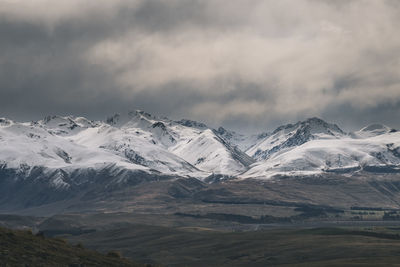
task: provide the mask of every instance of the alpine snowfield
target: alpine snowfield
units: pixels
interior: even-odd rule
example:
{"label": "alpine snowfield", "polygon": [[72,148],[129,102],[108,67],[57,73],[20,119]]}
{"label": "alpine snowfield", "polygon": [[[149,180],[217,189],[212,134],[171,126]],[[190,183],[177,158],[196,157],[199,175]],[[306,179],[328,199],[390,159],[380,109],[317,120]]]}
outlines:
{"label": "alpine snowfield", "polygon": [[160,118],[142,111],[133,111],[126,114],[116,114],[103,121],[94,121],[81,117],[72,117],[49,116],[40,121],[19,123],[4,118],[0,119],[0,163],[2,170],[11,169],[28,177],[33,169],[40,167],[44,172],[57,173],[50,181],[56,186],[69,186],[66,177],[78,171],[100,171],[105,169],[112,170],[116,175],[123,170],[158,175],[171,175],[179,177],[194,177],[202,180],[214,174],[244,179],[249,178],[268,179],[277,175],[307,175],[331,172],[351,173],[360,171],[381,172],[400,172],[400,133],[384,125],[374,124],[352,133],[346,133],[337,126],[317,118],[282,126],[273,131],[250,136],[227,130],[221,127],[215,130],[202,123],[189,120],[174,121],[167,118]]}

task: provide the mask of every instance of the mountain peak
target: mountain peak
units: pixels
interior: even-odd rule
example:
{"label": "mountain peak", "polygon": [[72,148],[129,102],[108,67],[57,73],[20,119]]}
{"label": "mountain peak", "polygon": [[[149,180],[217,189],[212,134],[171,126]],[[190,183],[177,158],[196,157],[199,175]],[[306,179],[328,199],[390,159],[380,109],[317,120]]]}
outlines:
{"label": "mountain peak", "polygon": [[0,126],[8,126],[12,124],[13,122],[13,121],[6,118],[0,118]]}
{"label": "mountain peak", "polygon": [[293,124],[289,124],[283,125],[275,129],[272,133],[272,135],[276,134],[282,131],[289,132],[297,129],[303,129],[304,131],[308,131],[313,134],[314,133],[325,133],[331,135],[340,134],[344,134],[344,132],[335,124],[329,123],[317,117],[312,117],[302,121],[298,121],[297,123]]}
{"label": "mountain peak", "polygon": [[316,139],[327,139],[338,138],[346,134],[335,124],[328,123],[321,119],[316,117],[312,117],[303,121],[300,121],[294,124],[283,125],[277,128],[271,135],[267,135],[263,138],[260,138],[260,140],[257,144],[253,146],[247,151],[250,155],[259,160],[264,160],[268,158],[272,155],[282,150],[301,145],[309,141]]}
{"label": "mountain peak", "polygon": [[94,122],[84,117],[77,117],[70,115],[66,116],[54,115],[47,115],[49,116],[45,116],[42,120],[38,121],[44,124],[49,124],[66,123],[91,124]]}
{"label": "mountain peak", "polygon": [[72,116],[67,116],[51,115],[47,115],[49,116],[45,116],[42,121],[44,123],[49,123],[49,122],[57,120],[58,121],[63,121],[72,120]]}
{"label": "mountain peak", "polygon": [[74,120],[75,119],[71,116],[47,115],[49,116],[45,116],[42,120],[35,122],[41,125],[46,125],[47,128],[68,128],[71,130],[79,126]]}
{"label": "mountain peak", "polygon": [[99,124],[95,122],[83,117],[65,116],[53,115],[49,115],[38,121],[31,122],[31,125],[38,125],[47,129],[51,133],[59,135],[67,135],[74,131],[78,129],[83,129],[97,126]]}
{"label": "mountain peak", "polygon": [[129,111],[128,114],[130,117],[144,117],[148,119],[157,119],[156,116],[153,115],[149,113],[142,110],[132,110],[134,111]]}
{"label": "mountain peak", "polygon": [[184,126],[196,128],[202,129],[206,129],[209,127],[206,124],[192,120],[186,119],[182,119],[178,121],[176,121],[174,122]]}
{"label": "mountain peak", "polygon": [[360,130],[360,131],[365,132],[372,132],[377,131],[381,132],[382,131],[387,132],[391,130],[391,128],[383,124],[375,123],[374,123],[366,126],[361,129]]}
{"label": "mountain peak", "polygon": [[364,127],[358,131],[351,133],[351,137],[352,136],[355,138],[365,138],[377,136],[388,133],[396,132],[397,130],[391,128],[383,124],[375,123],[371,124],[370,124]]}
{"label": "mountain peak", "polygon": [[106,118],[106,123],[111,124],[109,125],[113,125],[117,124],[117,123],[120,119],[121,115],[118,113],[115,114],[111,116]]}
{"label": "mountain peak", "polygon": [[170,119],[164,118],[159,118],[154,115],[151,114],[141,110],[132,110],[125,113],[117,113],[107,118],[106,118],[105,122],[113,126],[120,127],[124,125],[129,124],[129,126],[139,126],[136,124],[145,122],[147,126],[151,125],[156,121],[167,121]]}
{"label": "mountain peak", "polygon": [[325,132],[325,130],[328,130],[328,134],[332,134],[332,130],[333,131],[340,134],[344,134],[344,131],[339,128],[336,124],[329,123],[317,117],[314,117],[310,118],[301,123],[310,125],[314,131],[321,131]]}
{"label": "mountain peak", "polygon": [[231,136],[234,134],[236,134],[236,132],[231,130],[228,130],[221,126],[216,130],[218,134],[222,135],[226,135]]}
{"label": "mountain peak", "polygon": [[325,124],[328,123],[323,120],[323,119],[316,117],[312,117],[307,119],[303,122],[306,123],[321,124]]}

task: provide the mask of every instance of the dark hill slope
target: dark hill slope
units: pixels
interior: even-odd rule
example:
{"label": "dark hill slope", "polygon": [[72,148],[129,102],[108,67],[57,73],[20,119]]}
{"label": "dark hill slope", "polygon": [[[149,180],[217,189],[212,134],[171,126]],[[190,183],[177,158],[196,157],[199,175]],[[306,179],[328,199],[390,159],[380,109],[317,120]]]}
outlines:
{"label": "dark hill slope", "polygon": [[123,266],[142,266],[120,257],[117,252],[111,252],[106,255],[78,246],[74,246],[61,239],[49,238],[33,235],[30,230],[10,230],[6,228],[0,227],[0,266],[40,266],[44,267],[49,266]]}

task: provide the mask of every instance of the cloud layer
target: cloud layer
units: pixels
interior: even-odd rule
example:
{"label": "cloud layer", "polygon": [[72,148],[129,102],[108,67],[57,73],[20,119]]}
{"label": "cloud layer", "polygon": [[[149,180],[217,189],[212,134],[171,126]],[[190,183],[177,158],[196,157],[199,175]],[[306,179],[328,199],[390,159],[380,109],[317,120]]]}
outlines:
{"label": "cloud layer", "polygon": [[173,0],[167,1],[140,0],[136,1],[78,0],[59,1],[39,0],[0,0],[0,112],[6,116],[30,119],[50,113],[79,114],[100,118],[115,111],[137,108],[177,118],[186,117],[197,119],[214,125],[221,124],[237,129],[260,130],[288,121],[293,121],[310,116],[319,116],[355,128],[374,121],[380,121],[399,128],[400,123],[396,115],[400,109],[400,37],[397,30],[400,20],[400,4],[396,1],[353,0],[347,1],[283,0],[279,1],[249,0],[227,2],[222,0],[196,1]]}

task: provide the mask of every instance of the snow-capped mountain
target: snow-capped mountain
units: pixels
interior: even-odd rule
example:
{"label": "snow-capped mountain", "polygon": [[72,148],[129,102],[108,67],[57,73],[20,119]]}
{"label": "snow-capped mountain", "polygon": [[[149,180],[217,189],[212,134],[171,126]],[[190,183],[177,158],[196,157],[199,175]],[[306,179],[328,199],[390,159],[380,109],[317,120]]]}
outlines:
{"label": "snow-capped mountain", "polygon": [[51,134],[60,135],[71,135],[88,128],[97,126],[99,123],[89,120],[83,117],[78,117],[68,116],[64,117],[60,116],[48,116],[41,120],[35,122],[31,122],[32,126],[38,126],[46,130]]}
{"label": "snow-capped mountain", "polygon": [[277,129],[270,134],[266,134],[262,137],[253,145],[245,151],[250,156],[257,160],[263,160],[267,159],[272,155],[283,150],[287,150],[297,146],[299,146],[311,140],[318,139],[335,139],[343,137],[345,134],[337,125],[328,123],[318,118],[310,118],[310,119],[294,124],[289,124],[278,127]]}
{"label": "snow-capped mountain", "polygon": [[85,130],[67,138],[74,143],[94,149],[99,148],[119,156],[133,164],[137,164],[164,174],[175,174],[184,176],[192,174],[200,171],[190,164],[181,158],[158,145],[150,133],[137,128],[116,128],[106,124]]}
{"label": "snow-capped mountain", "polygon": [[[99,148],[89,148],[69,141],[65,137],[54,134],[53,129],[46,129],[36,123],[19,123],[8,120],[6,124],[2,124],[0,128],[0,142],[1,146],[0,161],[4,165],[15,168],[21,165],[30,166],[45,166],[51,168],[65,168],[87,166],[92,167],[98,163],[106,162],[115,163],[120,163],[125,166],[128,161],[114,154]],[[143,169],[143,166],[132,166],[134,168],[138,168]],[[57,130],[56,133],[64,134],[64,131],[61,132]],[[4,118],[2,121],[6,121]]]}
{"label": "snow-capped mountain", "polygon": [[371,124],[357,131],[350,133],[351,136],[355,138],[365,138],[372,137],[380,135],[389,133],[396,132],[396,130],[389,127],[385,125],[381,124]]}
{"label": "snow-capped mountain", "polygon": [[[113,125],[119,124],[120,129],[124,131],[143,131],[142,137],[151,143],[184,160],[199,170],[208,173],[216,173],[230,175],[234,175],[242,172],[248,169],[248,165],[254,162],[251,158],[241,151],[236,149],[219,137],[217,133],[202,123],[188,120],[174,121],[167,118],[160,118],[141,111],[129,112],[126,116],[120,115],[113,116],[112,119],[108,119],[107,122]],[[144,133],[149,133],[146,137]]]}
{"label": "snow-capped mountain", "polygon": [[376,124],[365,127],[358,131],[348,134],[344,133],[337,125],[327,123],[317,118],[312,118],[305,121],[279,127],[269,136],[246,151],[250,155],[260,160],[245,173],[241,175],[242,178],[257,177],[271,177],[277,175],[305,175],[318,174],[327,172],[352,173],[358,171],[383,172],[400,172],[400,133],[386,126]]}
{"label": "snow-capped mountain", "polygon": [[0,204],[5,210],[10,211],[44,205],[59,205],[56,203],[73,203],[90,199],[114,199],[114,193],[119,194],[118,198],[130,199],[130,195],[124,190],[130,187],[135,188],[141,184],[161,181],[172,182],[180,178],[190,181],[194,178],[211,183],[231,178],[242,179],[271,179],[278,176],[295,176],[300,177],[330,173],[343,173],[350,178],[354,173],[372,172],[387,173],[400,172],[400,133],[386,126],[378,125],[370,125],[350,134],[344,133],[337,125],[315,118],[279,127],[274,131],[248,136],[222,128],[213,129],[202,123],[189,120],[180,120],[176,121],[152,115],[142,111],[135,111],[124,114],[116,114],[103,121],[93,121],[82,117],[66,116],[50,116],[35,122],[17,122],[0,117]]}
{"label": "snow-capped mountain", "polygon": [[[69,136],[76,131],[76,127],[72,127],[69,132],[64,129],[69,127],[63,124],[72,118],[65,118],[57,117],[56,119],[60,124],[58,129],[53,122],[50,128],[45,128],[41,121],[32,123],[19,123],[4,119],[1,119],[2,123],[0,127],[0,164],[4,167],[18,169],[22,171],[30,170],[34,167],[45,167],[49,169],[57,169],[74,170],[84,168],[100,168],[106,165],[117,165],[127,169],[144,170],[149,169],[141,165],[131,163],[125,158],[98,147],[88,147],[75,142],[70,141]],[[73,121],[70,125],[74,125]]]}
{"label": "snow-capped mountain", "polygon": [[[65,177],[78,170],[82,171],[90,169],[101,170],[108,167],[141,171],[158,175],[176,175],[182,177],[188,176],[202,179],[214,173],[228,175],[236,175],[245,171],[255,161],[236,148],[226,142],[204,124],[188,120],[174,121],[164,118],[160,118],[141,111],[135,111],[121,115],[117,114],[104,121],[93,121],[80,117],[66,116],[48,116],[42,120],[28,123],[20,123],[5,119],[0,119],[0,163],[3,168],[19,170],[29,176],[29,171],[37,167],[43,168],[49,173],[53,173],[58,170],[65,174]],[[57,180],[59,185],[63,185],[62,178],[58,176]]]}
{"label": "snow-capped mountain", "polygon": [[242,151],[246,151],[248,149],[260,140],[265,137],[265,134],[251,135],[245,135],[234,131],[228,130],[222,127],[217,128],[219,129],[214,130],[217,135],[223,139],[232,146],[237,148]]}
{"label": "snow-capped mountain", "polygon": [[316,174],[326,172],[333,172],[350,173],[362,170],[376,172],[396,172],[400,171],[400,133],[396,132],[363,139],[356,139],[349,137],[329,140],[323,139],[312,140],[308,142],[289,150],[285,150],[275,153],[267,160],[258,162],[251,166],[251,169],[241,176],[242,178],[255,177],[270,177],[278,174],[283,175],[305,175]]}
{"label": "snow-capped mountain", "polygon": [[135,173],[157,176],[163,175],[181,177],[193,177],[201,179],[217,174],[243,178],[268,178],[278,175],[304,175],[328,172],[383,171],[391,172],[400,170],[400,133],[386,126],[380,125],[370,125],[350,134],[343,132],[337,125],[315,118],[279,127],[272,132],[248,136],[222,128],[213,129],[202,123],[189,120],[174,121],[167,118],[158,117],[142,111],[133,111],[125,114],[116,114],[103,121],[94,121],[81,117],[50,116],[35,122],[18,123],[4,118],[0,118],[0,165],[4,175],[5,171],[18,174],[19,177],[40,177],[56,188],[69,188],[82,182],[79,177],[90,177],[97,173],[106,174],[110,182],[123,181]]}
{"label": "snow-capped mountain", "polygon": [[175,146],[171,147],[171,151],[192,163],[192,164],[201,169],[209,170],[215,173],[231,175],[240,173],[248,169],[247,167],[254,162],[254,160],[238,149],[232,147],[221,138],[216,135],[213,130],[207,129],[192,138],[186,139],[178,142]]}

